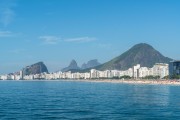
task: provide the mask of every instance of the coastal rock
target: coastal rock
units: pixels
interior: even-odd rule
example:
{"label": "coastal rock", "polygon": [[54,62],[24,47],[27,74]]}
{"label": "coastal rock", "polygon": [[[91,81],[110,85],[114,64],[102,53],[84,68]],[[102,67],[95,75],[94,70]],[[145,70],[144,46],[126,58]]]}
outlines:
{"label": "coastal rock", "polygon": [[37,63],[36,63],[32,65],[28,66],[24,68],[23,69],[23,75],[29,75],[36,74],[45,73],[43,72],[48,73],[48,70],[46,66],[43,62],[39,62]]}

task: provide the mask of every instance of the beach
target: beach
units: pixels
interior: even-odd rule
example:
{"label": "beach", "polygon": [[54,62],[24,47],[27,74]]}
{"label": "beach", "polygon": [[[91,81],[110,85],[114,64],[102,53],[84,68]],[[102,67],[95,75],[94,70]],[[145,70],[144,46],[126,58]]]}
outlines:
{"label": "beach", "polygon": [[81,80],[69,80],[71,81],[75,81],[90,82],[102,82],[113,83],[117,83],[132,84],[146,84],[161,85],[180,85],[180,80],[163,80],[159,79],[155,80],[151,80],[137,79],[120,80],[106,79],[85,79]]}
{"label": "beach", "polygon": [[[37,80],[10,80],[13,81],[68,81],[77,82],[75,81],[80,82],[95,82],[104,83],[102,82],[107,83],[115,83],[119,84],[117,83],[122,84],[145,84],[160,85],[178,85],[179,87],[180,83],[180,80],[166,80],[158,79],[154,80],[153,78],[153,80],[143,79],[124,79],[126,80],[118,79],[64,79],[48,80],[39,80],[35,79]],[[6,80],[0,80],[3,81],[8,81]]]}

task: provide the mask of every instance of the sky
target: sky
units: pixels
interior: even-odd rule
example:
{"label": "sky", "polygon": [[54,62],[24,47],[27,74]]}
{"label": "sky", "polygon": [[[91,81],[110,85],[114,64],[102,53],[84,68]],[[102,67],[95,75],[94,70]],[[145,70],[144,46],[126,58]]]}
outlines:
{"label": "sky", "polygon": [[180,59],[180,6],[180,0],[0,0],[0,74],[4,74],[19,71],[24,67],[40,61],[43,61],[47,66],[49,71],[51,72],[59,70],[68,65],[72,59],[76,60],[79,66],[92,59],[98,59],[100,63],[104,63],[121,54],[132,47],[134,45],[140,43],[147,43],[151,45],[165,56],[175,59]]}

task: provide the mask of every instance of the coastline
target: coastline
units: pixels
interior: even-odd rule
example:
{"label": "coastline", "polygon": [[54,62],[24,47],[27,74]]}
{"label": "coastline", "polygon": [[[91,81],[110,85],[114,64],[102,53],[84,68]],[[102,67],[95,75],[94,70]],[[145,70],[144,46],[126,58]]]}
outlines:
{"label": "coastline", "polygon": [[[147,85],[145,84],[150,85],[175,85],[180,86],[180,80],[164,80],[158,79],[154,80],[142,79],[128,79],[124,80],[118,79],[114,80],[116,79],[63,79],[47,80],[39,80],[35,79],[37,80],[7,80],[10,81],[65,81],[80,82],[90,82],[105,83],[110,83],[125,84],[142,84]],[[0,80],[1,81],[8,81],[6,80]]]}
{"label": "coastline", "polygon": [[176,85],[180,86],[180,80],[159,80],[161,79],[153,80],[139,80],[141,79],[135,80],[130,79],[126,80],[120,80],[104,79],[80,79],[76,80],[78,79],[74,80],[71,79],[67,80],[62,80],[65,81],[72,81],[87,82],[96,82],[100,83],[104,82],[105,83],[115,83],[119,84],[117,83],[124,84],[140,84],[155,85]]}

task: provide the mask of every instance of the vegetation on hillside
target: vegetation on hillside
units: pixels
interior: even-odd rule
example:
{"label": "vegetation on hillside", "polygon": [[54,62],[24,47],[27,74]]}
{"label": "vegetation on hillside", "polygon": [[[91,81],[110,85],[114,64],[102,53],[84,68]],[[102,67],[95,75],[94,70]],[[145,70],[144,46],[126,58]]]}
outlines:
{"label": "vegetation on hillside", "polygon": [[127,69],[132,67],[137,64],[141,64],[141,66],[147,67],[151,67],[156,63],[168,63],[173,59],[167,58],[169,57],[164,57],[161,53],[156,50],[151,46],[145,43],[141,43],[134,46],[130,49],[121,55],[115,58],[110,61],[103,64],[99,66],[95,67],[95,69],[102,70],[111,70],[115,69],[120,70],[127,70]]}

